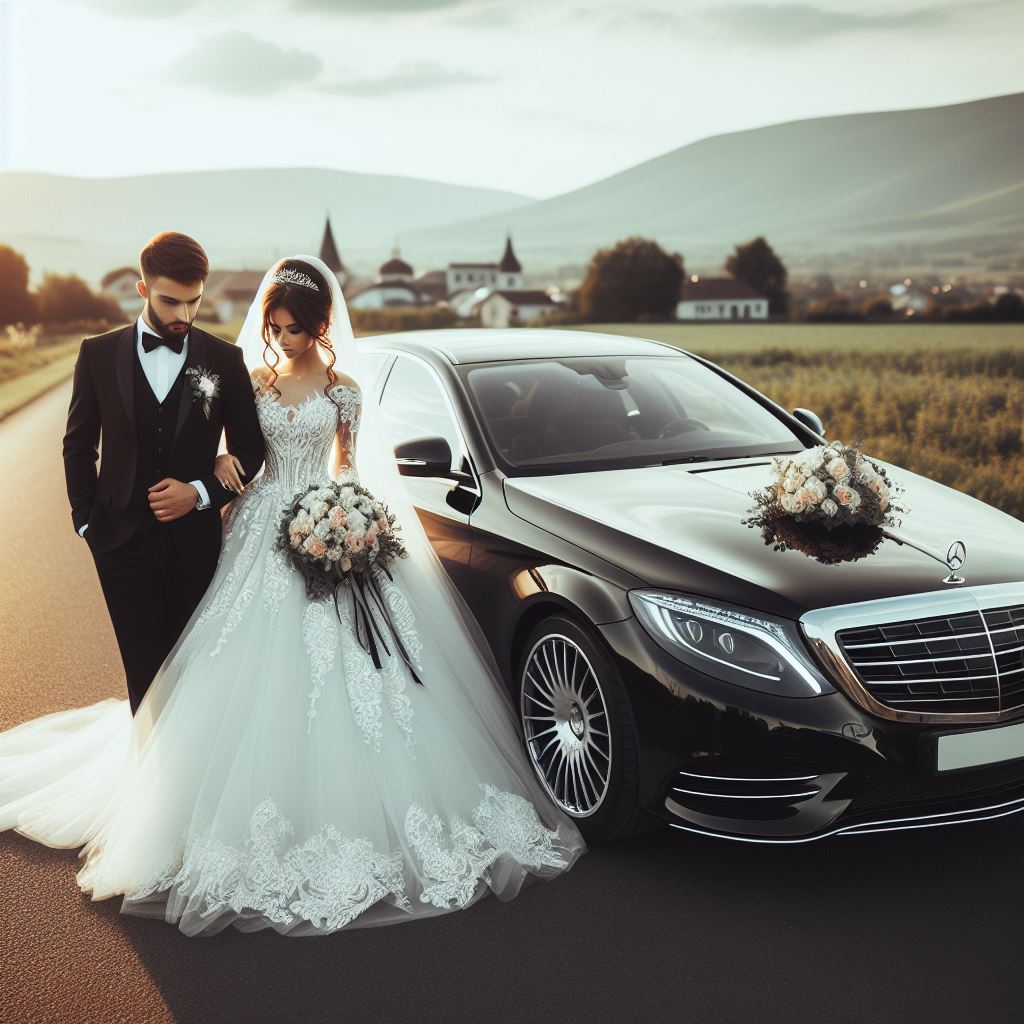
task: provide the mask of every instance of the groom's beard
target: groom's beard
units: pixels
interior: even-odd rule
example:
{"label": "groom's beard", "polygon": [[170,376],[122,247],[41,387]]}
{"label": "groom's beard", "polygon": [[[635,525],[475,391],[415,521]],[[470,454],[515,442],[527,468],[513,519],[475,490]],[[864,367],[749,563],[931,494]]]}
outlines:
{"label": "groom's beard", "polygon": [[178,320],[167,322],[163,321],[155,312],[151,303],[147,300],[145,313],[147,321],[159,334],[165,340],[176,340],[184,336],[191,327],[191,321],[182,321]]}

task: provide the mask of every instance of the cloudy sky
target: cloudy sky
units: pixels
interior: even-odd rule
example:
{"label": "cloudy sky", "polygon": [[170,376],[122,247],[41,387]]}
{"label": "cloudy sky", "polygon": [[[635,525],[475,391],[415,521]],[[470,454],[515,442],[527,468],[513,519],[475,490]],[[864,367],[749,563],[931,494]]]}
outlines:
{"label": "cloudy sky", "polygon": [[235,167],[310,166],[402,175],[503,189],[543,198],[574,188],[708,135],[823,115],[934,106],[1024,90],[1024,6],[1019,0],[747,2],[704,0],[277,0],[0,0],[0,168],[94,176]]}

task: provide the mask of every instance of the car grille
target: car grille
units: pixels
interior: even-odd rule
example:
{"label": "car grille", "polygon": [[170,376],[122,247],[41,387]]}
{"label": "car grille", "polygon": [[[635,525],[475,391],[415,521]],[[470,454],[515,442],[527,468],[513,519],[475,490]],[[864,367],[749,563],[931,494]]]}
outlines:
{"label": "car grille", "polygon": [[1024,706],[1024,603],[845,629],[836,632],[836,640],[868,693],[879,703],[898,711],[951,714],[984,712],[1004,714]]}
{"label": "car grille", "polygon": [[922,811],[934,805],[971,797],[1011,797],[1024,793],[1024,764],[1020,760],[1011,762],[937,776],[915,776],[898,767],[889,768],[872,778],[863,791],[857,796],[844,813],[844,821],[863,811],[886,808],[899,809],[915,808]]}

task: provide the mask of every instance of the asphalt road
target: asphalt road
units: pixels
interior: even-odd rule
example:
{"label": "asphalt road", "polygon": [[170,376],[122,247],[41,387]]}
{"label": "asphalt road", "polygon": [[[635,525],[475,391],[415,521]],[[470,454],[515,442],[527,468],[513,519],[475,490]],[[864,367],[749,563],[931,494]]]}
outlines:
{"label": "asphalt road", "polygon": [[[568,875],[527,889],[507,905],[489,897],[463,912],[406,924],[305,939],[227,931],[208,939],[189,939],[164,922],[121,916],[117,899],[94,903],[75,886],[76,852],[50,850],[11,833],[0,834],[0,1022],[29,1022],[288,1021],[447,1022],[790,1022],[1019,1022],[1024,1019],[1024,818],[968,826],[832,840],[782,848],[712,841],[670,829],[619,845],[591,848]],[[88,552],[70,526],[59,452],[70,386],[62,386],[0,424],[0,729],[54,710],[125,694],[116,649]]]}

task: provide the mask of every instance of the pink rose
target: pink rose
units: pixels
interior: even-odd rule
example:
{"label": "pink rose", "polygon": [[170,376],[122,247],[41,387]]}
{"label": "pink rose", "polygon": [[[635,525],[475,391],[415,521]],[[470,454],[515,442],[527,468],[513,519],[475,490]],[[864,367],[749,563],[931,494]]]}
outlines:
{"label": "pink rose", "polygon": [[315,558],[320,558],[324,556],[326,552],[326,546],[323,541],[316,537],[311,537],[306,545],[306,549],[311,556]]}
{"label": "pink rose", "polygon": [[339,561],[339,566],[342,571],[350,571],[352,567],[351,559],[344,555]]}
{"label": "pink rose", "polygon": [[345,525],[347,516],[344,509],[340,506],[336,506],[331,510],[330,517],[330,526],[334,529],[339,529]]}
{"label": "pink rose", "polygon": [[814,490],[805,486],[796,492],[795,496],[801,508],[805,508],[818,503],[819,499]]}

